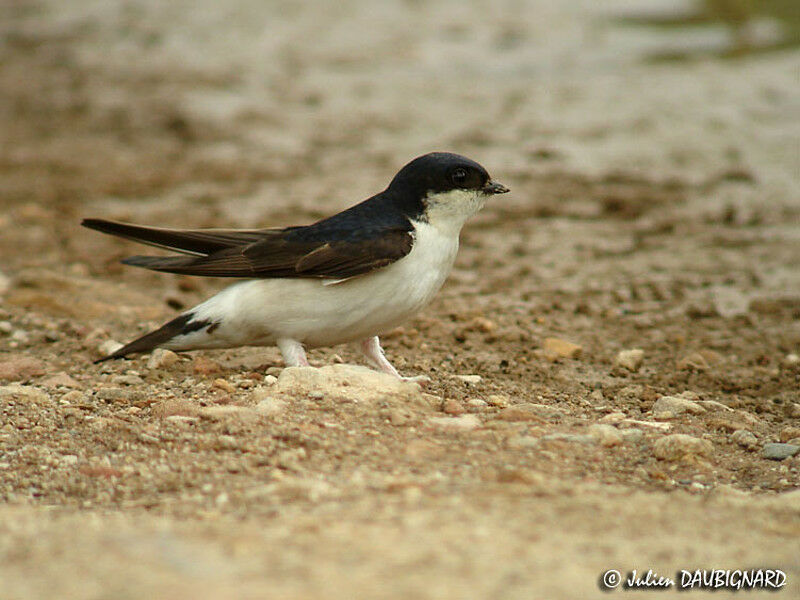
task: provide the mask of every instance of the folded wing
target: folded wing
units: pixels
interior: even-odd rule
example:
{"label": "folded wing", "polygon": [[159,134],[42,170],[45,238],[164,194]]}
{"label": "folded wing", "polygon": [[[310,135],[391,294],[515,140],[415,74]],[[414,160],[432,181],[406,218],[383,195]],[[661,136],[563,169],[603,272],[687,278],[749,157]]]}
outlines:
{"label": "folded wing", "polygon": [[201,276],[247,278],[309,278],[344,279],[367,273],[386,266],[408,254],[413,244],[412,226],[407,222],[385,223],[381,226],[348,231],[346,235],[334,235],[330,228],[294,227],[283,229],[237,230],[176,230],[146,227],[88,218],[82,225],[110,234],[181,253],[185,255],[169,257],[137,256],[125,259],[123,263],[158,271]]}

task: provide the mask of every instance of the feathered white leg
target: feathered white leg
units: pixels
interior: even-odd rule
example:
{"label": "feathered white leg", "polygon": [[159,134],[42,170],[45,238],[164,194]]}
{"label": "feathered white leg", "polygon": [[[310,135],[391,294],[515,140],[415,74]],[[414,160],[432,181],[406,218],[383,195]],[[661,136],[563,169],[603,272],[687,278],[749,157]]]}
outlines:
{"label": "feathered white leg", "polygon": [[276,343],[282,354],[286,365],[290,367],[303,366],[309,366],[304,348],[303,348],[302,344],[293,339],[283,338],[276,341]]}
{"label": "feathered white leg", "polygon": [[362,352],[369,361],[381,371],[404,381],[410,381],[420,383],[425,383],[431,380],[428,376],[402,377],[389,361],[385,357],[384,352],[380,345],[379,338],[376,336],[364,339],[360,343],[360,348]]}

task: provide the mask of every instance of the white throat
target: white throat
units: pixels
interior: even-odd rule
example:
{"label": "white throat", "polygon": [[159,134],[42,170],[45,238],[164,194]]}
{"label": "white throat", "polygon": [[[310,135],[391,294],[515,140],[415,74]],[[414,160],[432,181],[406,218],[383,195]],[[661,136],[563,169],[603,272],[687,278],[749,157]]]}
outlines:
{"label": "white throat", "polygon": [[457,236],[466,221],[483,207],[487,195],[480,191],[455,189],[447,192],[429,194],[425,200],[426,207],[425,214],[430,225],[438,229],[443,233]]}

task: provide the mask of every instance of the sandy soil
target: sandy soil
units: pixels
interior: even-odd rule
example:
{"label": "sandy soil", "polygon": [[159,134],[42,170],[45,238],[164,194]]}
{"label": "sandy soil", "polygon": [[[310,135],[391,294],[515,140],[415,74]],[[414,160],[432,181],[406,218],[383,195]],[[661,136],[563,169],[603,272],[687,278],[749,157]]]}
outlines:
{"label": "sandy soil", "polygon": [[[522,2],[296,2],[75,1],[8,2],[0,7],[0,492],[0,578],[3,598],[585,598],[599,595],[598,578],[606,568],[652,570],[671,577],[679,569],[772,567],[787,572],[786,598],[800,591],[800,454],[777,461],[764,458],[764,445],[800,439],[800,165],[796,51],[654,63],[646,58],[660,44],[675,44],[675,32],[622,26],[609,16],[631,2]],[[511,189],[468,225],[451,279],[429,309],[385,339],[386,352],[402,372],[432,377],[423,402],[347,402],[334,398],[299,397],[268,416],[250,408],[282,366],[274,348],[195,353],[166,368],[148,368],[147,357],[93,366],[107,340],[126,341],[216,291],[224,282],[159,275],[118,265],[137,246],[80,229],[80,217],[92,216],[174,226],[263,226],[310,222],[377,192],[407,159],[440,148],[475,157]],[[312,364],[360,361],[350,348],[312,351]],[[546,338],[567,340],[582,347],[571,359],[546,352]],[[614,363],[619,352],[637,348],[645,354],[636,371]],[[660,398],[679,395],[688,403],[671,415],[652,410]],[[663,451],[672,433],[694,437],[674,458]],[[436,426],[448,415],[471,427]],[[726,32],[707,29],[711,42]]]}

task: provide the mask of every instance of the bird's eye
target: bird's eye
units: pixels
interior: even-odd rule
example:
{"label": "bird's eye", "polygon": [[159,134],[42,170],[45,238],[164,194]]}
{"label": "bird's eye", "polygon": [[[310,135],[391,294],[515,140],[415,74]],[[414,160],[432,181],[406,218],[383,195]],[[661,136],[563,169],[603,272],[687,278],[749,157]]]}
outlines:
{"label": "bird's eye", "polygon": [[451,177],[452,182],[456,185],[460,186],[464,184],[467,178],[467,173],[465,169],[461,168],[457,168],[452,172]]}

